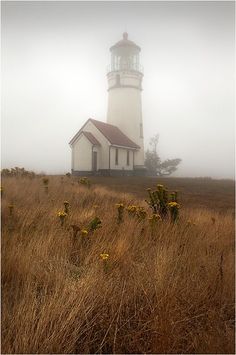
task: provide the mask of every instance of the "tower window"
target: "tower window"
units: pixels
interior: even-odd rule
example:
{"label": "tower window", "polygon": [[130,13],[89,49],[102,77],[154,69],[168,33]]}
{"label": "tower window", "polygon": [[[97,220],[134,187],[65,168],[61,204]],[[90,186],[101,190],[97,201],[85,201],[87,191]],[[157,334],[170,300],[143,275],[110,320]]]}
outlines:
{"label": "tower window", "polygon": [[127,166],[131,165],[130,164],[130,161],[129,150],[127,150]]}
{"label": "tower window", "polygon": [[143,138],[143,126],[141,122],[140,125],[140,138]]}
{"label": "tower window", "polygon": [[118,165],[118,148],[116,148],[115,153],[115,165]]}
{"label": "tower window", "polygon": [[119,86],[120,86],[120,76],[118,73],[116,76],[116,85]]}

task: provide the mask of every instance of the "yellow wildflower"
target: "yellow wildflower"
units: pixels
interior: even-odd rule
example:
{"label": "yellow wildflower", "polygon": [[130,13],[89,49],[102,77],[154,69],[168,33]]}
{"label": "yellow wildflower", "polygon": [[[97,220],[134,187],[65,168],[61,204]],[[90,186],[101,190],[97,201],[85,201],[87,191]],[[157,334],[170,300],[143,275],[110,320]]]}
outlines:
{"label": "yellow wildflower", "polygon": [[64,218],[67,216],[67,215],[68,214],[63,211],[59,211],[57,215],[59,216],[57,217]]}
{"label": "yellow wildflower", "polygon": [[82,236],[87,236],[88,235],[88,231],[86,229],[82,229],[81,232]]}
{"label": "yellow wildflower", "polygon": [[161,220],[161,216],[158,214],[153,214],[152,216],[148,218],[150,221],[156,221]]}
{"label": "yellow wildflower", "polygon": [[65,218],[67,217],[67,213],[66,213],[63,211],[59,211],[57,214],[60,220],[61,224],[62,227],[64,224]]}
{"label": "yellow wildflower", "polygon": [[133,205],[131,205],[127,207],[127,211],[130,212],[136,212],[137,208],[137,206]]}
{"label": "yellow wildflower", "polygon": [[176,202],[169,202],[168,205],[170,208],[180,208],[180,205]]}
{"label": "yellow wildflower", "polygon": [[124,205],[121,203],[117,203],[114,205],[118,208],[124,208]]}
{"label": "yellow wildflower", "polygon": [[109,254],[105,253],[101,253],[103,254],[100,254],[101,259],[103,260],[107,260],[109,258]]}

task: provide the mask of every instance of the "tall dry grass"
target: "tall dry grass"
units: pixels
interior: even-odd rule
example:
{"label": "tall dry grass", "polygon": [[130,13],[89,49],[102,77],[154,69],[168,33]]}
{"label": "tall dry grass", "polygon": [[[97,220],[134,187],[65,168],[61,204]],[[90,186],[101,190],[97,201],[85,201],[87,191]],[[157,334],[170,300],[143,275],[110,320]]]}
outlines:
{"label": "tall dry grass", "polygon": [[[182,209],[179,222],[174,225],[168,221],[159,223],[153,231],[147,221],[140,222],[126,214],[124,223],[118,224],[115,203],[122,202],[126,204],[135,203],[145,206],[144,201],[135,201],[135,196],[113,192],[104,188],[93,186],[89,189],[78,185],[74,179],[64,178],[64,183],[57,177],[49,179],[49,193],[45,194],[42,181],[38,179],[9,178],[3,179],[2,218],[2,353],[191,353],[234,353],[234,226],[232,214],[220,214],[201,209]],[[96,215],[102,219],[102,227],[89,236],[86,243],[82,242],[80,234],[74,239],[70,225],[77,224],[83,227]],[[64,226],[60,225],[57,214],[66,199],[71,204],[71,212]],[[103,261],[99,258],[102,252],[109,253],[108,272],[104,272]],[[9,204],[14,204],[13,216],[10,216]]]}

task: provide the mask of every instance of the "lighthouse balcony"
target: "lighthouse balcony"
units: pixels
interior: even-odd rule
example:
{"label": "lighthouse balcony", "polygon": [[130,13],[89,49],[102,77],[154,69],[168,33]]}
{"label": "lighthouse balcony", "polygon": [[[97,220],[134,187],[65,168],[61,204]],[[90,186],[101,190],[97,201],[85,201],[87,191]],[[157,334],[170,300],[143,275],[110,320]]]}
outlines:
{"label": "lighthouse balcony", "polygon": [[114,64],[109,64],[107,67],[107,74],[111,72],[118,71],[127,71],[138,72],[142,74],[143,74],[143,66],[141,64],[135,63],[123,63],[121,64],[116,65]]}

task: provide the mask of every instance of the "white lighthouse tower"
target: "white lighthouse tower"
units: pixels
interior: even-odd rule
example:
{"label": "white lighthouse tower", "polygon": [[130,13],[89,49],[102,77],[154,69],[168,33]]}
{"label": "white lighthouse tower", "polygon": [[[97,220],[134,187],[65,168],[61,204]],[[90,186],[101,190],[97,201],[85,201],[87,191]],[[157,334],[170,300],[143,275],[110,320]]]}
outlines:
{"label": "white lighthouse tower", "polygon": [[107,123],[116,126],[134,142],[141,148],[134,152],[134,170],[139,171],[145,171],[144,162],[143,124],[142,119],[142,105],[141,101],[142,81],[143,75],[141,66],[139,62],[139,55],[141,48],[133,42],[128,39],[128,33],[125,32],[122,39],[110,48],[111,56],[111,63],[109,67],[107,76],[108,80],[108,102]]}
{"label": "white lighthouse tower", "polygon": [[128,39],[128,34],[125,32],[122,39],[110,48],[111,54],[111,63],[107,74],[108,82],[108,102],[107,123],[90,118],[85,123],[81,128],[74,136],[69,143],[72,149],[72,174],[77,175],[95,175],[122,176],[145,175],[146,171],[144,164],[144,153],[143,132],[142,113],[141,96],[143,75],[139,60],[140,47]]}

